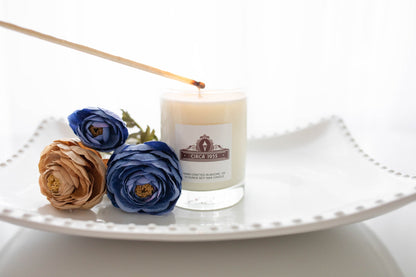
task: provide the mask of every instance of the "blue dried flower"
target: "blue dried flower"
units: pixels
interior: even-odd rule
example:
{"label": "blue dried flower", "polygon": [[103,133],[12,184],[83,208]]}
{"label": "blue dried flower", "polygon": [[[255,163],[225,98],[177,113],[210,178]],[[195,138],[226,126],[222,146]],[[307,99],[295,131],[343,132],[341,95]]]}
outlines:
{"label": "blue dried flower", "polygon": [[126,125],[122,120],[122,119],[112,112],[101,108],[87,108],[73,112],[69,117],[68,115],[69,124],[73,131],[80,139],[85,146],[104,152],[111,151],[124,144],[128,137],[128,131]]}
{"label": "blue dried flower", "polygon": [[107,194],[114,206],[127,212],[138,213],[145,213],[155,215],[160,215],[172,211],[181,193],[181,188],[182,174],[177,156],[174,152],[166,143],[158,141],[150,141],[143,144],[135,145],[127,145],[116,150],[109,159],[106,177],[107,185]]}

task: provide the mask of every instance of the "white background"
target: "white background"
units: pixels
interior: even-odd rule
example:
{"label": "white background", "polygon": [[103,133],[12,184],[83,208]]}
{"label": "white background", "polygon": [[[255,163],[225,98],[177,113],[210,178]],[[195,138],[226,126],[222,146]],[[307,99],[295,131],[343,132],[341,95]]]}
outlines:
{"label": "white background", "polygon": [[[372,141],[366,141],[367,134],[385,136],[387,132],[414,132],[416,116],[415,103],[416,77],[416,1],[230,1],[48,1],[0,0],[0,19],[141,62],[184,76],[205,82],[208,89],[240,87],[246,90],[249,98],[249,135],[283,130],[332,114],[340,114],[371,154]],[[159,130],[159,95],[166,88],[190,88],[181,83],[107,61],[0,28],[0,134],[2,138],[11,134],[31,134],[41,118],[48,116],[65,117],[74,110],[88,106],[101,106],[118,112],[120,108],[128,109],[142,125],[148,124]],[[6,158],[5,148],[17,148],[19,140],[4,141],[0,156]],[[394,148],[387,134],[386,148]]]}

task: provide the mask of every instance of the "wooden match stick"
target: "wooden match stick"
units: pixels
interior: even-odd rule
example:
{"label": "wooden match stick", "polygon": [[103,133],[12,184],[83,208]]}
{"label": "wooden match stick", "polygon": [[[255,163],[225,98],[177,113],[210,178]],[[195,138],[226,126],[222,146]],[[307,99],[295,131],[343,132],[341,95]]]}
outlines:
{"label": "wooden match stick", "polygon": [[82,52],[99,57],[145,71],[185,83],[193,85],[201,89],[205,88],[205,84],[202,82],[198,82],[194,80],[184,77],[153,67],[140,63],[121,57],[97,50],[93,48],[61,39],[29,29],[25,28],[9,23],[0,20],[0,26],[18,32],[63,46]]}

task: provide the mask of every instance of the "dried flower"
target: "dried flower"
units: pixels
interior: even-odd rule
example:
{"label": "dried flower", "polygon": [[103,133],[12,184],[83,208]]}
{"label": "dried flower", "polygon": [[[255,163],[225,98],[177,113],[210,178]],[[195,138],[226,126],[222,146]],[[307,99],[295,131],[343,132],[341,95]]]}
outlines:
{"label": "dried flower", "polygon": [[56,140],[42,151],[39,163],[39,171],[40,173],[39,182],[41,193],[46,196],[53,207],[60,209],[76,209],[74,208],[89,209],[100,202],[106,190],[105,183],[106,166],[102,160],[100,154],[94,150],[86,147],[76,139],[69,139],[67,140]]}
{"label": "dried flower", "polygon": [[92,148],[98,151],[106,152],[115,150],[118,147],[124,144],[128,136],[128,131],[125,124],[120,117],[110,111],[99,108],[86,108],[81,110],[77,110],[68,116],[69,124],[73,131],[80,139],[85,146]]}
{"label": "dried flower", "polygon": [[116,150],[108,161],[108,168],[106,177],[107,183],[107,194],[114,206],[127,212],[138,213],[144,213],[156,215],[164,214],[171,211],[174,207],[181,193],[181,187],[182,175],[178,159],[175,153],[166,143],[158,141],[151,141],[143,144],[135,145],[127,145]]}

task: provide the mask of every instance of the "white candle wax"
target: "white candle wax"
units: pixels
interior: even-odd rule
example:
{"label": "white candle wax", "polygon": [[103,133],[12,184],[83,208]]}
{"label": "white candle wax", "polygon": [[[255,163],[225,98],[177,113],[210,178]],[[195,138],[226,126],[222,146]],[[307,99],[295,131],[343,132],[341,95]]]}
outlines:
{"label": "white candle wax", "polygon": [[183,189],[193,191],[205,191],[223,189],[236,185],[243,184],[245,175],[246,143],[246,98],[244,93],[235,91],[231,92],[204,92],[198,93],[167,93],[162,97],[161,106],[161,140],[173,147],[180,161],[183,172]]}

